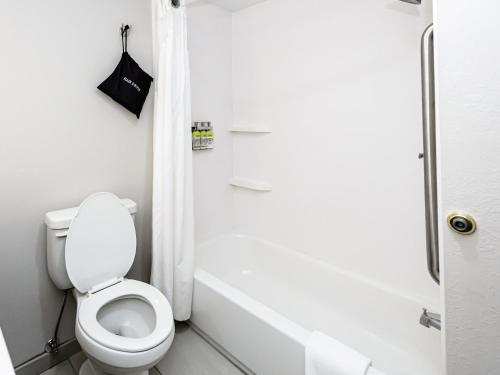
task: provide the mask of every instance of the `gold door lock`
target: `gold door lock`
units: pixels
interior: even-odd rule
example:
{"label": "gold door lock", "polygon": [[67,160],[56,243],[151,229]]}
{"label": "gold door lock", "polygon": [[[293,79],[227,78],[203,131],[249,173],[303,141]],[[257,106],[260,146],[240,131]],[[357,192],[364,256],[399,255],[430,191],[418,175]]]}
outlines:
{"label": "gold door lock", "polygon": [[455,232],[459,234],[466,235],[470,235],[474,233],[477,229],[477,225],[475,219],[470,215],[464,212],[458,211],[454,211],[448,215],[447,220],[449,227]]}

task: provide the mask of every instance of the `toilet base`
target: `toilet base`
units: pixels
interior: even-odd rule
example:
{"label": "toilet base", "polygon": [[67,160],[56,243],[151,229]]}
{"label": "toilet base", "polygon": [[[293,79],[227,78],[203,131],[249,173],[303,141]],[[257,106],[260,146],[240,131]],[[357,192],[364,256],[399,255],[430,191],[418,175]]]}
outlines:
{"label": "toilet base", "polygon": [[[92,364],[88,358],[82,365],[79,371],[79,375],[110,375],[99,369],[95,368]],[[142,371],[137,373],[133,373],[127,372],[126,375],[149,375],[149,371],[145,370],[147,371]]]}

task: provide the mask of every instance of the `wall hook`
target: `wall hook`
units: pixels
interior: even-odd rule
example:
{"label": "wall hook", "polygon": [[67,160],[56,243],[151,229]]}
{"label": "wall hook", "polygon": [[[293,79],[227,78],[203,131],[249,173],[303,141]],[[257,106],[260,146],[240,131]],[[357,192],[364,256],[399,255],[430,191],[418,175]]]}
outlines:
{"label": "wall hook", "polygon": [[120,28],[120,32],[122,40],[122,48],[123,52],[127,52],[128,33],[129,30],[131,29],[129,25],[128,24],[126,25],[122,24]]}
{"label": "wall hook", "polygon": [[120,28],[120,32],[123,37],[128,31],[129,29],[130,31],[130,27],[127,23],[127,25],[122,24]]}

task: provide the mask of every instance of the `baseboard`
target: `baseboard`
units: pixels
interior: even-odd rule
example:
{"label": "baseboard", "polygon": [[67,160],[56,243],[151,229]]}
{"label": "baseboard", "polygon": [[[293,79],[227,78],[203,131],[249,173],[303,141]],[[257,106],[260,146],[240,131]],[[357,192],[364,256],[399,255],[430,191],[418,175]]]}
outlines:
{"label": "baseboard", "polygon": [[[81,347],[76,339],[71,339],[60,345],[58,353],[56,354],[43,353],[15,367],[16,375],[38,375],[61,362],[65,361],[75,354],[81,351]],[[247,375],[255,375],[255,373],[237,359],[192,322],[187,322],[194,331],[198,334],[210,345],[241,371]]]}
{"label": "baseboard", "polygon": [[257,375],[253,371],[246,366],[214,340],[201,329],[192,322],[191,321],[187,321],[190,327],[199,335],[211,346],[229,361],[241,371],[247,375]]}
{"label": "baseboard", "polygon": [[62,343],[59,347],[59,351],[55,354],[43,353],[15,367],[16,375],[38,375],[61,362],[62,362],[68,359],[73,355],[81,351],[81,347],[75,338]]}

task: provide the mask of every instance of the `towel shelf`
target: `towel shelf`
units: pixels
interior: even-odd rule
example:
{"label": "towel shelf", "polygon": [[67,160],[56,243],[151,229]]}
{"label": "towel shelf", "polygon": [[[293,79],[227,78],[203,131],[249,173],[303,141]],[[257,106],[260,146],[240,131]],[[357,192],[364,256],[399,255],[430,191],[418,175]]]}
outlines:
{"label": "towel shelf", "polygon": [[272,133],[270,129],[266,127],[262,127],[244,126],[237,126],[229,129],[230,132],[235,133],[254,133],[267,134]]}
{"label": "towel shelf", "polygon": [[230,185],[235,187],[242,188],[255,191],[264,192],[268,192],[272,191],[272,185],[267,182],[238,177],[234,177],[230,179]]}

